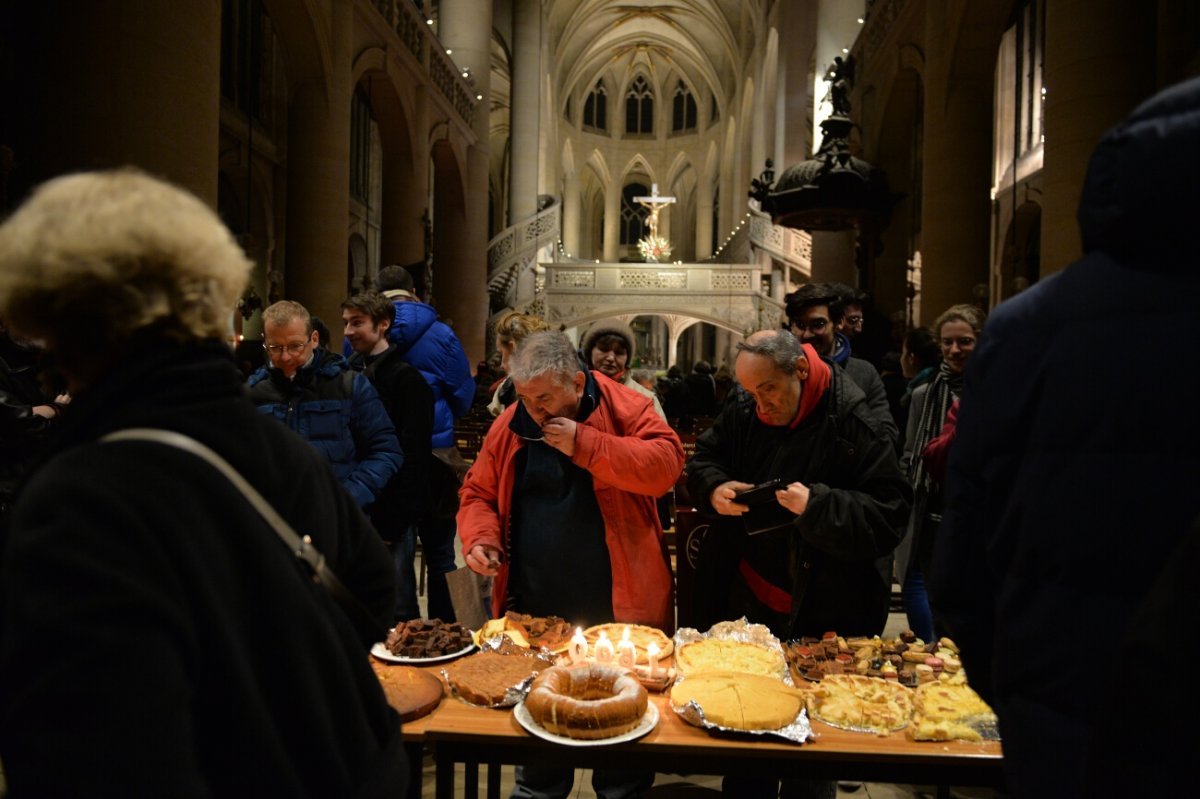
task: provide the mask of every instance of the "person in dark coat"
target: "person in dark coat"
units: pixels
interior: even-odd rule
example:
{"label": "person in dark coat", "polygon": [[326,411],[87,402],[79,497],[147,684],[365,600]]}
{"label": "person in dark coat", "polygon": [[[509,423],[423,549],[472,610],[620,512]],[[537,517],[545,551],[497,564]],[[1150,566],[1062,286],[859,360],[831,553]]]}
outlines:
{"label": "person in dark coat", "polygon": [[[757,332],[739,346],[734,370],[744,391],[725,405],[711,428],[697,438],[696,453],[687,466],[689,492],[698,509],[730,518],[704,557],[725,574],[709,573],[713,587],[732,583],[725,606],[707,610],[718,619],[744,616],[768,625],[779,638],[787,639],[835,630],[844,636],[880,634],[887,618],[891,584],[876,568],[875,559],[889,555],[899,541],[909,510],[911,490],[897,463],[894,448],[875,417],[866,410],[864,393],[846,376],[785,330]],[[784,483],[766,502],[752,507],[738,503],[735,493],[774,478]]]}
{"label": "person in dark coat", "polygon": [[414,568],[415,536],[411,526],[430,512],[429,476],[431,456],[428,444],[433,428],[433,392],[419,372],[402,360],[396,347],[388,342],[386,334],[393,317],[393,303],[378,292],[364,292],[353,296],[342,303],[344,334],[355,351],[348,362],[351,369],[362,372],[372,382],[398,435],[404,456],[403,464],[367,511],[378,532],[391,545],[396,566],[397,584],[396,620],[408,620],[420,617]]}
{"label": "person in dark coat", "polygon": [[428,611],[431,618],[454,620],[455,614],[450,598],[446,574],[456,569],[454,546],[455,529],[454,516],[458,507],[457,494],[467,465],[455,447],[454,422],[470,410],[476,389],[469,362],[460,342],[452,329],[438,319],[434,308],[420,301],[415,292],[411,273],[404,266],[392,265],[380,270],[378,281],[380,292],[394,302],[395,316],[387,336],[404,361],[420,371],[433,390],[435,401],[434,429],[430,444],[433,457],[430,481],[433,509],[417,526],[429,577]]}
{"label": "person in dark coat", "polygon": [[889,409],[886,392],[878,372],[872,364],[852,356],[849,338],[837,330],[845,315],[843,300],[834,286],[823,283],[810,283],[785,296],[785,308],[790,330],[801,342],[811,345],[818,354],[845,370],[866,396],[868,410],[883,423],[891,441],[898,441],[899,433]]}
{"label": "person in dark coat", "polygon": [[699,361],[693,365],[692,372],[684,380],[686,390],[685,414],[694,417],[705,417],[710,418],[714,416],[717,408],[716,397],[716,386],[711,365],[705,361]]}
{"label": "person in dark coat", "polygon": [[348,492],[362,508],[371,504],[402,465],[403,457],[394,428],[374,387],[366,377],[351,370],[343,357],[318,345],[318,335],[308,311],[298,303],[284,300],[269,306],[263,313],[265,348],[271,365],[255,372],[247,381],[250,396],[261,413],[273,417],[300,435],[326,458]]}
{"label": "person in dark coat", "polygon": [[[943,520],[928,579],[935,620],[959,644],[972,686],[995,708],[1000,721],[1009,791],[1021,797],[1126,795],[1120,783],[1102,781],[1097,793],[1083,788],[1087,771],[1113,767],[1113,739],[1150,720],[1113,715],[1109,684],[1114,670],[1124,675],[1121,690],[1142,684],[1131,670],[1145,650],[1121,646],[1142,604],[1200,513],[1200,417],[1187,403],[1200,393],[1200,350],[1195,346],[1200,290],[1194,231],[1200,212],[1200,77],[1164,90],[1107,133],[1091,156],[1078,211],[1084,257],[994,309],[967,373],[946,480]],[[1134,776],[1173,772],[1190,777],[1192,745],[1181,763],[1177,747],[1138,748],[1138,760],[1120,765]],[[1083,642],[1113,641],[1113,662],[1107,668],[1079,649]],[[1091,748],[1110,753],[1088,759]]]}
{"label": "person in dark coat", "polygon": [[371,631],[361,632],[225,476],[195,454],[159,443],[100,440],[109,433],[135,427],[158,428],[190,436],[226,459],[298,533],[307,535],[381,628],[392,617],[392,567],[384,545],[318,453],[286,428],[260,415],[247,397],[227,343],[229,316],[252,267],[214,212],[193,196],[132,169],[62,177],[45,184],[0,229],[0,314],[22,334],[45,340],[74,397],[46,456],[18,496],[0,551],[0,754],[12,796],[402,796],[407,774],[398,716],[389,706],[368,661]]}

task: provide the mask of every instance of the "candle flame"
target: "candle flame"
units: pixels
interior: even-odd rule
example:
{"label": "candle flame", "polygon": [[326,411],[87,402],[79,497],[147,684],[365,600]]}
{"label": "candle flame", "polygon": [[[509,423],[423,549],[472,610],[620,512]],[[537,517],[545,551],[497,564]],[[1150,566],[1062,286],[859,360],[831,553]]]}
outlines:
{"label": "candle flame", "polygon": [[630,627],[626,626],[623,631],[622,638],[621,640],[627,642],[630,640]]}
{"label": "candle flame", "polygon": [[599,635],[599,639],[597,640],[608,641],[608,637],[607,636],[606,631],[601,631]]}
{"label": "candle flame", "polygon": [[647,653],[651,656],[657,656],[660,651],[658,646],[653,642],[649,642],[647,649]]}

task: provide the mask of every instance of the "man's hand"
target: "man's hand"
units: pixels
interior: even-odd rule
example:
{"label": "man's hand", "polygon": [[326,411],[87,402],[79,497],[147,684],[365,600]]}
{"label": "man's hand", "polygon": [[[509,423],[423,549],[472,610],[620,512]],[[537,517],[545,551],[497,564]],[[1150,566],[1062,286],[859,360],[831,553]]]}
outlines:
{"label": "man's hand", "polygon": [[502,560],[502,553],[498,548],[484,544],[476,544],[465,556],[465,562],[472,571],[485,576],[495,576],[499,571]]}
{"label": "man's hand", "polygon": [[733,480],[724,483],[716,487],[710,496],[710,502],[716,512],[722,515],[740,516],[749,510],[748,506],[734,502],[733,498],[737,492],[754,487],[749,483]]}
{"label": "man's hand", "polygon": [[560,451],[568,457],[572,457],[575,450],[575,437],[577,424],[574,420],[562,417],[555,417],[546,421],[542,428],[545,442],[552,447]]}
{"label": "man's hand", "polygon": [[799,482],[793,482],[784,489],[776,491],[776,498],[780,505],[798,516],[803,514],[806,509],[810,494],[810,488]]}

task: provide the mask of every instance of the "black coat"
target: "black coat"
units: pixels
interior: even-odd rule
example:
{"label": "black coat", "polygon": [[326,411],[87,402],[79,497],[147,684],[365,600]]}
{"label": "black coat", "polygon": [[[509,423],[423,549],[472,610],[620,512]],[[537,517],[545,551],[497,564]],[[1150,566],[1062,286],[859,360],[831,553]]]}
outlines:
{"label": "black coat", "polygon": [[309,534],[337,574],[383,625],[390,622],[394,599],[392,560],[374,531],[315,450],[291,431],[259,414],[243,392],[239,373],[222,343],[171,345],[158,342],[147,345],[73,400],[50,454],[18,496],[0,560],[0,753],[13,796],[299,796],[402,795],[407,770],[396,714],[390,710],[368,661],[368,646],[323,589],[308,579],[279,539],[224,477],[194,455],[158,444],[139,442],[97,443],[106,432],[137,426],[165,428],[192,436],[224,456],[302,534]]}
{"label": "black coat", "polygon": [[398,436],[404,458],[402,466],[367,510],[379,533],[387,540],[394,541],[403,535],[409,524],[423,518],[431,509],[430,476],[433,467],[430,445],[434,426],[434,394],[422,374],[403,360],[394,344],[368,364],[363,356],[356,354],[349,359],[350,368],[364,372],[375,387]]}
{"label": "black coat", "polygon": [[[731,583],[734,587],[725,616],[747,613],[752,621],[767,623],[780,637],[819,635],[832,629],[847,635],[878,634],[886,623],[891,577],[880,572],[875,560],[890,553],[899,541],[910,509],[911,490],[898,465],[892,441],[873,420],[862,392],[842,370],[834,369],[830,388],[815,409],[795,429],[767,426],[757,418],[753,399],[743,391],[727,402],[711,428],[698,438],[695,455],[687,466],[689,491],[698,509],[711,513],[710,495],[717,486],[731,479],[757,484],[772,478],[803,482],[812,491],[806,511],[798,518],[771,503],[787,527],[747,537],[741,518],[721,516],[704,557],[710,561],[699,571],[711,581],[709,592]],[[792,613],[782,616],[747,598],[738,565],[743,557],[770,583],[791,593]]]}
{"label": "black coat", "polygon": [[1107,664],[1080,651],[1081,641],[1120,641],[1138,606],[1200,511],[1200,417],[1190,403],[1200,392],[1200,310],[1194,228],[1200,209],[1200,79],[1194,79],[1142,106],[1103,139],[1090,163],[1079,212],[1086,257],[999,306],[988,321],[968,368],[946,482],[945,510],[928,582],[934,612],[959,645],[973,686],[996,707],[1000,722],[1011,793],[1024,796],[1086,796],[1080,785],[1089,739],[1111,737],[1132,719],[1113,716],[1106,684],[1116,670],[1135,680],[1128,664],[1142,649],[1114,645]]}

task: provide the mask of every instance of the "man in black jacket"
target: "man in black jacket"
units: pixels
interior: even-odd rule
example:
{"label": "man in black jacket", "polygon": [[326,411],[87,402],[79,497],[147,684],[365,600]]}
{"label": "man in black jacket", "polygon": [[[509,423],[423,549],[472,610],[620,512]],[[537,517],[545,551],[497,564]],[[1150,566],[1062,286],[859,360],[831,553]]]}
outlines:
{"label": "man in black jacket", "polygon": [[394,316],[393,301],[376,292],[365,292],[353,296],[342,303],[344,334],[354,353],[349,359],[350,368],[363,373],[373,384],[396,430],[404,456],[403,465],[368,509],[368,514],[380,534],[392,547],[397,576],[396,620],[420,618],[414,569],[416,531],[411,527],[431,509],[429,475],[432,458],[429,445],[434,423],[434,393],[418,370],[404,362],[396,346],[389,343],[386,335]]}
{"label": "man in black jacket", "polygon": [[[835,631],[845,635],[880,634],[886,621],[890,588],[873,561],[891,552],[898,542],[909,511],[911,490],[897,463],[893,446],[876,417],[867,412],[863,393],[852,381],[785,330],[758,331],[738,347],[735,370],[744,392],[724,406],[712,427],[697,439],[696,453],[687,466],[689,491],[698,508],[731,518],[712,533],[700,572],[716,586],[731,585],[724,606],[707,609],[714,618],[746,617],[768,625],[782,639]],[[738,502],[738,492],[777,478],[782,486],[751,506]]]}
{"label": "man in black jacket", "polygon": [[226,476],[190,452],[155,442],[102,440],[107,434],[133,427],[157,428],[192,437],[228,461],[300,535],[306,535],[382,629],[392,619],[393,581],[390,557],[375,532],[317,452],[285,427],[259,414],[246,396],[227,342],[229,313],[244,287],[252,265],[212,211],[194,196],[133,170],[66,176],[47,183],[0,228],[0,315],[22,334],[45,340],[74,396],[48,454],[18,496],[0,553],[0,754],[13,796],[403,796],[407,770],[398,723],[367,660],[372,631],[360,632]]}

